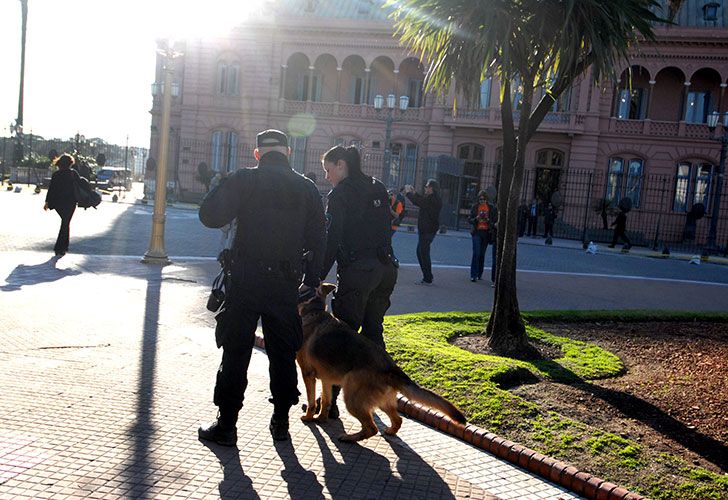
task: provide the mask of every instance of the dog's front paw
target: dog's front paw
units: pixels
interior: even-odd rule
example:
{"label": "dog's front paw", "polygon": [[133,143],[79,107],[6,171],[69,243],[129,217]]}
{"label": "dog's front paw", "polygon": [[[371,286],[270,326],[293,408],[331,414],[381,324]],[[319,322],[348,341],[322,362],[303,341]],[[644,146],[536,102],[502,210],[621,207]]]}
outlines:
{"label": "dog's front paw", "polygon": [[312,414],[306,413],[300,417],[302,422],[310,422],[314,421],[314,417]]}

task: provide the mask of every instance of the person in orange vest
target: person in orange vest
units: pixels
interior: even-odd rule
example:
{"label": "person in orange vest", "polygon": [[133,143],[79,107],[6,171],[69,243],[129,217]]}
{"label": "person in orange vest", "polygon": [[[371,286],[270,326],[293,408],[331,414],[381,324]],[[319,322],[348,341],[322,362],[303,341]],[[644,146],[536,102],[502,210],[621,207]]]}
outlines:
{"label": "person in orange vest", "polygon": [[472,282],[482,279],[484,268],[485,253],[494,233],[496,221],[496,209],[488,200],[487,193],[483,190],[478,193],[478,199],[471,208],[469,221],[473,227],[471,231],[473,247],[473,251],[471,263],[470,278]]}
{"label": "person in orange vest", "polygon": [[397,230],[404,216],[404,212],[405,206],[403,201],[398,197],[396,191],[393,189],[388,190],[390,204],[390,208],[392,219],[391,230],[393,236]]}

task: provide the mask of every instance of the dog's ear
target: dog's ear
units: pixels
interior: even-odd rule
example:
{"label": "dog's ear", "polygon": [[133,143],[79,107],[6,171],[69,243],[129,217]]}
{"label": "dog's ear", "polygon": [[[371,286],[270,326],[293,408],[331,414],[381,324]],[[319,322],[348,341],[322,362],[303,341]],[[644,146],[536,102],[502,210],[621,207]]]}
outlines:
{"label": "dog's ear", "polygon": [[323,283],[320,285],[320,289],[322,293],[322,298],[325,298],[327,295],[336,290],[336,285],[331,283]]}

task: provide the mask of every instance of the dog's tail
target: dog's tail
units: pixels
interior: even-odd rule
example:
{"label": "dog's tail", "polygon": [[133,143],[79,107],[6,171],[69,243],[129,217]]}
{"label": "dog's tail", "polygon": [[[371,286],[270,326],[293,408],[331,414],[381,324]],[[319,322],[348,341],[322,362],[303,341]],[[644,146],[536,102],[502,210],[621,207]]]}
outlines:
{"label": "dog's tail", "polygon": [[415,401],[442,412],[453,420],[460,423],[464,424],[466,420],[463,414],[451,403],[437,394],[427,389],[420,386],[415,382],[410,379],[408,375],[398,367],[393,367],[390,375],[394,383],[393,384],[400,392],[410,400]]}

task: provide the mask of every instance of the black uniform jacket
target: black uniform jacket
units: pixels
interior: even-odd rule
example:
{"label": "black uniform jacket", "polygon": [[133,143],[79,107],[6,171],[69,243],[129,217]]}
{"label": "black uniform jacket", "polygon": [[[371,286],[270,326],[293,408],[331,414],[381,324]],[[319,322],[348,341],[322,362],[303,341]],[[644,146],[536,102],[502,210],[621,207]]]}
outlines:
{"label": "black uniform jacket", "polygon": [[347,176],[328,194],[327,213],[329,223],[325,258],[322,270],[322,280],[327,275],[336,260],[339,266],[345,265],[347,259],[359,256],[373,256],[377,250],[388,252],[391,247],[391,214],[388,194],[385,186],[377,179],[362,175]]}
{"label": "black uniform jacket", "polygon": [[414,204],[419,207],[418,224],[418,231],[422,233],[437,233],[440,225],[439,220],[439,215],[442,208],[442,202],[438,194],[434,193],[430,195],[421,195],[415,192],[406,194],[407,198]]}
{"label": "black uniform jacket", "polygon": [[46,197],[46,201],[50,209],[55,209],[60,206],[65,207],[72,206],[76,204],[73,185],[76,172],[69,168],[59,168],[54,174],[53,172]]}
{"label": "black uniform jacket", "polygon": [[[275,152],[270,152],[261,157],[258,167],[241,169],[221,181],[219,185],[208,193],[202,203],[199,214],[201,222],[207,227],[220,228],[237,218],[237,229],[232,251],[234,261],[244,266],[261,266],[268,267],[286,264],[287,271],[295,273],[303,267],[302,271],[305,275],[304,283],[313,287],[318,286],[325,246],[325,220],[320,195],[313,182],[292,170],[285,155]],[[309,259],[303,262],[303,254],[306,250],[311,252]]]}

